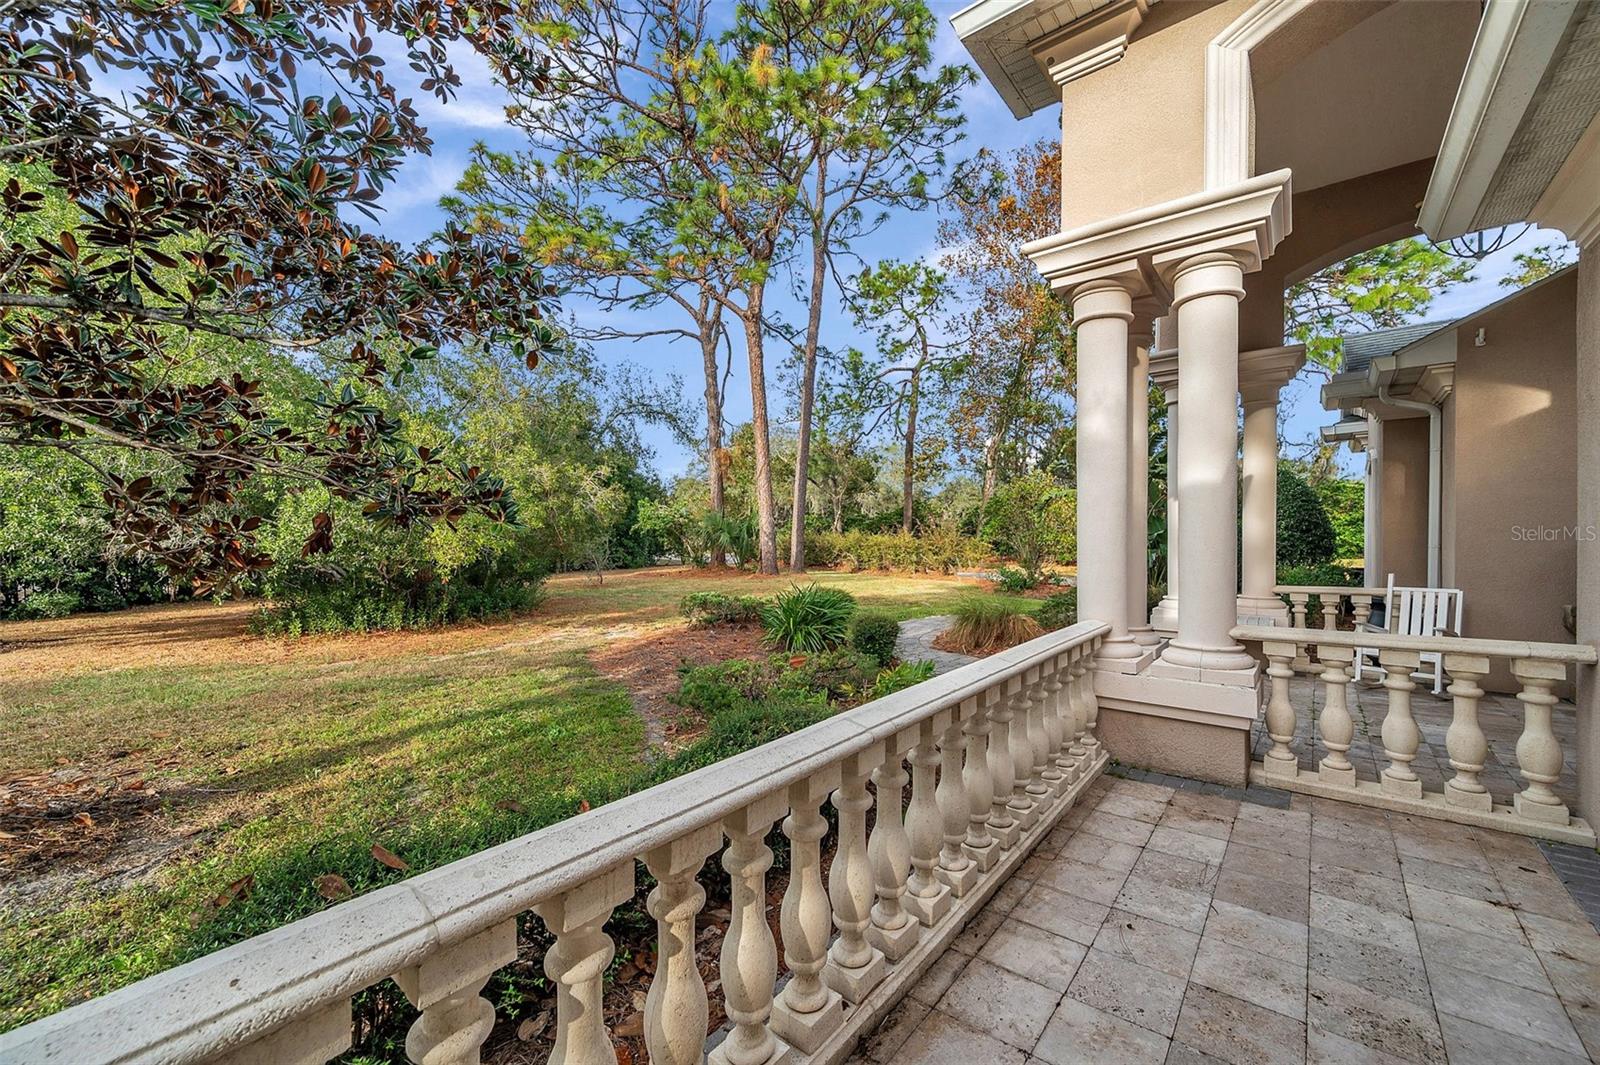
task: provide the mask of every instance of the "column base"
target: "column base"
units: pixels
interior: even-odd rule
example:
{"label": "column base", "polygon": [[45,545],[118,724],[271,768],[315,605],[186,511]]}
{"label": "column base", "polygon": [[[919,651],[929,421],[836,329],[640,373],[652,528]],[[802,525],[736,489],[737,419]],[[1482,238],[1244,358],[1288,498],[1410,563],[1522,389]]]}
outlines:
{"label": "column base", "polygon": [[1100,711],[1098,730],[1115,757],[1125,764],[1231,786],[1242,786],[1248,777],[1250,728],[1258,713],[1259,695],[1256,689],[1154,675],[1153,670],[1137,676],[1097,674],[1096,690]]}
{"label": "column base", "polygon": [[[772,1054],[760,1065],[793,1065],[797,1056],[793,1048],[781,1039],[775,1039],[775,1046]],[[727,1041],[726,1039],[709,1053],[707,1059],[708,1065],[730,1065],[728,1054]]]}
{"label": "column base", "polygon": [[907,904],[908,897],[902,897],[902,904],[906,909],[909,919],[899,928],[890,930],[881,928],[876,925],[870,925],[866,931],[867,940],[880,950],[888,961],[897,962],[907,954],[915,945],[920,935],[921,926],[917,913]]}
{"label": "column base", "polygon": [[1130,628],[1130,635],[1136,644],[1141,647],[1158,648],[1162,642],[1162,638],[1154,629],[1153,625],[1142,625]]}
{"label": "column base", "polygon": [[1207,685],[1219,685],[1255,689],[1260,677],[1260,668],[1252,662],[1251,666],[1233,668],[1204,665],[1194,666],[1170,661],[1164,656],[1149,667],[1145,675],[1164,679],[1184,681]]}
{"label": "column base", "polygon": [[[963,850],[971,860],[961,871],[952,871],[941,867],[935,871],[935,876],[943,883],[949,887],[952,894],[957,898],[965,896],[977,883],[984,871],[993,865],[985,866],[972,856],[973,852],[963,844]],[[986,850],[991,853],[995,850],[992,845]]]}
{"label": "column base", "polygon": [[1157,657],[1159,650],[1156,646],[1142,647],[1136,644],[1128,644],[1122,646],[1134,648],[1137,652],[1135,656],[1128,657],[1110,658],[1098,656],[1092,662],[1092,669],[1125,674],[1135,674],[1143,672]]}
{"label": "column base", "polygon": [[837,964],[830,958],[823,971],[823,981],[852,1005],[860,1003],[882,981],[887,971],[887,964],[883,954],[874,948],[870,961],[859,967],[847,968]]}
{"label": "column base", "polygon": [[802,1014],[789,1009],[780,998],[773,1005],[769,1026],[779,1039],[806,1054],[814,1053],[815,1049],[844,1023],[844,1000],[838,991],[830,987],[827,991],[827,1002],[815,1012]]}
{"label": "column base", "polygon": [[1236,600],[1236,611],[1241,624],[1249,624],[1242,619],[1271,619],[1272,624],[1281,627],[1289,627],[1291,619],[1289,608],[1282,600],[1274,596],[1255,596],[1239,595]]}
{"label": "column base", "polygon": [[1178,625],[1178,599],[1171,595],[1166,595],[1160,602],[1151,614],[1151,627],[1153,631],[1163,636],[1170,637],[1176,634]]}
{"label": "column base", "polygon": [[[908,892],[902,901],[905,907],[925,928],[936,923],[949,912],[954,903],[952,888],[947,884],[941,883],[941,890],[935,895],[926,897],[912,895]],[[935,870],[935,880],[939,879]]]}

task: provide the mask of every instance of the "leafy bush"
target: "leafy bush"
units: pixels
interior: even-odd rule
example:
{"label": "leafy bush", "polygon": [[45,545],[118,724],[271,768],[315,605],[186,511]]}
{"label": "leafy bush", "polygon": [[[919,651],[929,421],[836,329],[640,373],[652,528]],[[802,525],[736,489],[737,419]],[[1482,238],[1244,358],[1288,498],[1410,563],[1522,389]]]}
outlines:
{"label": "leafy bush", "polygon": [[834,648],[846,640],[850,620],[857,610],[854,596],[841,590],[812,583],[804,586],[795,585],[780,593],[769,603],[763,605],[761,615],[768,645],[798,653],[813,653]]}
{"label": "leafy bush", "polygon": [[775,688],[782,690],[799,690],[820,694],[832,699],[850,698],[868,688],[880,668],[872,657],[853,649],[843,647],[806,656],[803,660],[785,662],[782,655],[777,657],[782,667]]}
{"label": "leafy bush", "polygon": [[856,650],[871,657],[881,666],[886,666],[892,661],[899,632],[899,624],[893,617],[877,612],[865,612],[854,616],[850,628],[850,643]]}
{"label": "leafy bush", "polygon": [[514,565],[493,568],[499,572],[446,584],[427,574],[419,574],[403,585],[332,584],[324,587],[304,586],[292,590],[286,598],[259,612],[251,621],[251,630],[259,634],[294,636],[434,627],[469,620],[497,619],[534,609],[545,599],[542,574],[519,572]]}
{"label": "leafy bush", "polygon": [[1077,593],[1075,588],[1049,595],[1043,602],[1035,618],[1043,630],[1050,631],[1068,627],[1076,623],[1078,619]]}
{"label": "leafy bush", "polygon": [[679,613],[688,619],[694,626],[708,626],[753,623],[759,621],[765,600],[754,596],[731,596],[717,592],[695,592],[685,596],[679,602]]}
{"label": "leafy bush", "polygon": [[1364,555],[1364,519],[1365,487],[1362,481],[1326,478],[1313,485],[1334,532],[1335,540],[1335,557],[1341,559],[1355,559]]}
{"label": "leafy bush", "polygon": [[1076,492],[1062,485],[1046,472],[1036,471],[1004,485],[995,492],[988,505],[983,531],[996,550],[1016,560],[1034,584],[1042,577],[1042,567],[1046,562],[1069,563],[1076,560]]}
{"label": "leafy bush", "polygon": [[837,567],[854,571],[875,570],[946,573],[983,564],[992,553],[984,541],[962,535],[952,529],[940,527],[929,530],[917,537],[899,533],[876,533],[859,530],[836,533],[826,530],[808,530],[805,546],[807,566]]}
{"label": "leafy bush", "polygon": [[758,531],[755,519],[748,517],[739,517],[708,511],[701,517],[698,540],[707,554],[718,548],[734,558],[740,567],[756,562],[759,556]]}
{"label": "leafy bush", "polygon": [[1031,579],[1027,573],[1015,567],[1003,566],[997,571],[996,584],[1001,591],[1015,594],[1027,591],[1033,587],[1037,582]]}
{"label": "leafy bush", "polygon": [[1327,562],[1335,557],[1335,534],[1321,500],[1315,490],[1287,463],[1280,463],[1277,482],[1277,556],[1280,564],[1305,565]]}
{"label": "leafy bush", "polygon": [[874,680],[870,695],[872,699],[880,698],[930,679],[934,676],[934,662],[925,660],[910,662],[903,662],[880,672]]}
{"label": "leafy bush", "polygon": [[707,732],[692,743],[655,763],[657,780],[666,780],[703,767],[800,730],[831,716],[836,711],[821,695],[794,690],[780,690],[758,701],[740,700],[719,708],[709,715]]}
{"label": "leafy bush", "polygon": [[1015,604],[994,596],[970,595],[959,601],[954,610],[955,622],[946,634],[946,640],[952,649],[966,653],[1003,649],[1036,637],[1044,631],[1036,621]]}
{"label": "leafy bush", "polygon": [[1362,570],[1341,566],[1332,561],[1313,565],[1279,565],[1277,572],[1277,583],[1281,585],[1301,586],[1358,587],[1362,582]]}
{"label": "leafy bush", "polygon": [[679,705],[709,715],[723,711],[741,701],[757,701],[769,695],[777,685],[779,670],[772,662],[735,659],[726,662],[704,666],[684,666],[680,668],[680,688],[671,698]]}
{"label": "leafy bush", "polygon": [[25,619],[52,619],[65,617],[81,608],[81,597],[76,592],[64,591],[38,591],[28,595],[16,610],[18,616]]}

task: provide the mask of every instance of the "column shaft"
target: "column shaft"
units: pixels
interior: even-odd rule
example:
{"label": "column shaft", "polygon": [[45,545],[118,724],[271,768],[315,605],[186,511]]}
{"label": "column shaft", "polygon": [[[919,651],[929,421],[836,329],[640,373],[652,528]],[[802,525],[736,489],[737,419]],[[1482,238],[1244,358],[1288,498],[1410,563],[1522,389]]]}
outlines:
{"label": "column shaft", "polygon": [[1106,621],[1112,628],[1099,652],[1102,659],[1138,658],[1141,651],[1129,636],[1127,611],[1129,503],[1128,392],[1128,325],[1133,316],[1130,293],[1116,282],[1098,281],[1082,285],[1072,294],[1077,346],[1077,505],[1079,618]]}
{"label": "column shaft", "polygon": [[1148,525],[1149,501],[1149,365],[1151,337],[1147,334],[1131,338],[1129,351],[1128,426],[1129,475],[1128,480],[1129,515],[1127,608],[1130,633],[1137,643],[1143,646],[1156,646],[1160,641],[1150,626],[1148,596],[1149,578]]}
{"label": "column shaft", "polygon": [[1185,587],[1179,603],[1179,631],[1162,655],[1162,662],[1182,674],[1195,670],[1254,672],[1254,661],[1228,634],[1236,622],[1238,429],[1238,301],[1243,294],[1241,265],[1230,256],[1206,253],[1183,264],[1175,275],[1174,300],[1179,320],[1179,392],[1184,413],[1183,446],[1177,457],[1177,481],[1183,526],[1177,549]]}
{"label": "column shaft", "polygon": [[1272,388],[1259,393],[1246,395],[1244,405],[1242,547],[1242,605],[1255,612],[1269,611],[1280,605],[1271,593],[1276,581],[1276,490],[1278,443],[1277,431],[1278,389]]}

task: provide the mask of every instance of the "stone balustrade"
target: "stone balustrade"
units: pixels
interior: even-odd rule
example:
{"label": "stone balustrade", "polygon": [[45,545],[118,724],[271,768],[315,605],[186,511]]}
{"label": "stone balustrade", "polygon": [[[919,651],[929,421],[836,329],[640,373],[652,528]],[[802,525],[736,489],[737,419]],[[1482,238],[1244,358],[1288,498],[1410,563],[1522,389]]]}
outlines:
{"label": "stone balustrade", "polygon": [[[554,1063],[612,1065],[617,1060],[602,1008],[603,983],[615,946],[603,928],[615,909],[633,897],[640,863],[656,881],[646,906],[656,923],[659,961],[644,1003],[644,1038],[653,1063],[705,1062],[709,995],[693,952],[705,892],[696,879],[719,850],[732,897],[718,974],[732,1028],[709,1055],[715,1065],[837,1063],[880,1021],[1100,773],[1108,758],[1095,734],[1098,712],[1089,665],[1110,626],[1084,621],[690,774],[309,917],[0,1036],[0,1061],[85,1065],[92,1062],[264,1062],[297,1065],[328,1061],[350,1047],[351,996],[391,976],[421,1013],[405,1042],[408,1058],[420,1065],[473,1065],[495,1023],[494,1006],[481,995],[490,975],[517,959],[516,918],[531,909],[555,938],[542,963],[556,990]],[[788,980],[782,981],[764,881],[774,858],[766,840],[780,821],[793,857],[779,923]],[[839,812],[833,859],[824,884],[821,855],[828,828],[823,803]]]}
{"label": "stone balustrade", "polygon": [[[1551,710],[1558,701],[1553,689],[1567,678],[1569,667],[1596,664],[1597,652],[1593,646],[1445,637],[1418,637],[1311,629],[1240,626],[1232,631],[1235,639],[1260,645],[1268,664],[1269,688],[1264,721],[1273,746],[1252,769],[1252,779],[1275,787],[1593,847],[1597,841],[1593,827],[1573,815],[1551,786],[1560,778],[1564,754],[1552,727]],[[1525,784],[1509,804],[1496,804],[1479,779],[1489,747],[1477,716],[1484,692],[1479,683],[1490,671],[1492,660],[1508,661],[1519,684],[1524,723],[1516,748],[1517,769]],[[1452,720],[1445,739],[1452,775],[1440,792],[1428,792],[1411,765],[1419,750],[1420,733],[1412,714],[1413,675],[1423,653],[1441,655],[1452,701]],[[1376,781],[1359,780],[1348,756],[1355,728],[1349,709],[1349,687],[1357,647],[1376,649],[1388,703],[1380,734],[1387,764]],[[1293,748],[1298,715],[1290,697],[1290,681],[1312,646],[1322,691],[1315,733],[1326,753],[1314,770],[1303,769]]]}
{"label": "stone balustrade", "polygon": [[[1288,601],[1291,627],[1299,629],[1311,628],[1310,619],[1316,616],[1323,631],[1337,631],[1339,618],[1344,615],[1344,605],[1348,603],[1353,624],[1358,628],[1369,621],[1374,599],[1381,599],[1388,593],[1386,588],[1328,586],[1299,586],[1279,585],[1273,587],[1273,593]],[[1315,672],[1314,664],[1308,654],[1303,654],[1294,661],[1295,672],[1303,674]]]}

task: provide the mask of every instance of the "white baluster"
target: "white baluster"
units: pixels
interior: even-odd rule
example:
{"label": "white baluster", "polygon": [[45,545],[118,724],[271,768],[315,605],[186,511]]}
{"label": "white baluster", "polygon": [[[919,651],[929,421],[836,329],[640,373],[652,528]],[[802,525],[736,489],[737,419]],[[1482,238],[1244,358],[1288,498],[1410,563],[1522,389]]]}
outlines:
{"label": "white baluster", "polygon": [[962,767],[963,729],[967,720],[976,713],[976,699],[967,699],[958,707],[942,712],[944,725],[940,741],[940,771],[935,795],[942,823],[942,844],[935,876],[957,897],[964,895],[976,881],[980,871],[963,848],[967,833],[971,806],[966,789]]}
{"label": "white baluster", "polygon": [[904,788],[908,779],[903,763],[904,752],[915,744],[917,730],[904,730],[885,741],[885,759],[872,773],[876,794],[876,815],[868,846],[868,858],[871,865],[876,899],[871,908],[867,937],[891,961],[899,961],[916,943],[922,927],[904,905],[911,860],[910,838],[903,821]]}
{"label": "white baluster", "polygon": [[1411,765],[1416,756],[1421,736],[1411,711],[1411,694],[1416,686],[1411,676],[1421,662],[1417,651],[1387,648],[1380,650],[1379,662],[1385,673],[1384,685],[1388,692],[1388,705],[1381,731],[1381,737],[1390,764],[1382,771],[1380,785],[1383,793],[1410,798],[1421,798],[1422,785]]}
{"label": "white baluster", "polygon": [[[911,870],[904,903],[923,926],[932,926],[948,912],[952,904],[951,890],[938,876],[941,854],[943,818],[936,786],[936,769],[941,759],[935,737],[950,732],[950,723],[956,716],[953,710],[946,709],[925,720],[918,729],[918,743],[909,754],[912,767],[912,797],[907,813],[907,831],[909,835]],[[964,824],[958,822],[956,854]]]}
{"label": "white baluster", "polygon": [[320,1065],[342,1055],[352,1045],[352,1011],[350,999],[344,999],[301,1016],[255,1040],[217,1057],[209,1059],[207,1065]]}
{"label": "white baluster", "polygon": [[1325,706],[1318,720],[1318,727],[1328,752],[1319,765],[1319,778],[1324,782],[1354,788],[1356,781],[1355,771],[1347,757],[1354,735],[1354,724],[1348,709],[1349,668],[1353,660],[1353,648],[1318,645],[1318,658],[1323,667],[1322,679],[1325,689]]}
{"label": "white baluster", "polygon": [[1104,757],[1102,745],[1096,733],[1099,709],[1097,696],[1094,686],[1094,672],[1090,667],[1096,653],[1103,642],[1103,637],[1096,637],[1080,658],[1074,670],[1074,676],[1078,679],[1079,703],[1083,716],[1083,746],[1085,750],[1085,772],[1092,770]]}
{"label": "white baluster", "polygon": [[1267,642],[1264,646],[1264,653],[1268,659],[1267,675],[1270,679],[1270,694],[1265,714],[1266,727],[1274,746],[1263,756],[1263,770],[1267,775],[1292,778],[1298,774],[1298,761],[1291,747],[1296,727],[1296,712],[1291,702],[1290,685],[1294,673],[1292,663],[1299,651],[1298,645],[1291,643]]}
{"label": "white baluster", "polygon": [[1569,809],[1551,787],[1559,780],[1563,761],[1561,748],[1552,728],[1552,707],[1558,702],[1553,687],[1567,676],[1564,664],[1536,659],[1518,659],[1513,662],[1513,672],[1522,686],[1517,696],[1524,709],[1524,730],[1515,747],[1521,775],[1528,786],[1514,797],[1514,811],[1518,816],[1548,824],[1567,825],[1570,820]]}
{"label": "white baluster", "polygon": [[[422,1011],[407,1033],[406,1056],[415,1065],[479,1065],[481,1045],[495,1026],[495,1007],[479,993],[493,972],[517,959],[516,922],[509,919],[467,939],[435,951],[413,967],[398,972],[393,977],[412,1005]],[[590,1059],[572,1059],[583,1065],[590,1065]],[[631,861],[627,866],[631,893]]]}
{"label": "white baluster", "polygon": [[1444,793],[1447,805],[1488,813],[1493,807],[1492,796],[1478,778],[1487,760],[1488,744],[1478,720],[1479,702],[1483,694],[1480,682],[1490,669],[1490,661],[1486,656],[1447,654],[1444,658],[1444,667],[1452,682],[1448,688],[1453,700],[1453,717],[1446,735],[1446,745],[1449,761],[1456,774],[1445,784]]}
{"label": "white baluster", "polygon": [[875,745],[860,753],[846,758],[840,767],[841,783],[833,795],[833,804],[838,812],[839,838],[828,881],[828,898],[832,904],[834,924],[839,933],[829,952],[823,978],[851,1004],[859,1004],[887,973],[884,955],[866,938],[873,895],[873,876],[866,852],[865,814],[873,802],[865,789],[867,777],[883,756],[881,745]]}
{"label": "white baluster", "polygon": [[1017,678],[1019,682],[1014,690],[1008,686],[1011,720],[1009,732],[1009,748],[1011,757],[1012,783],[1008,806],[1012,817],[1023,832],[1036,823],[1041,811],[1030,788],[1033,763],[1033,747],[1029,737],[1030,689],[1037,672],[1036,668]]}
{"label": "white baluster", "polygon": [[646,996],[644,1036],[652,1065],[699,1065],[703,1060],[709,1013],[707,991],[696,960],[696,920],[707,895],[696,879],[707,858],[722,846],[722,827],[715,823],[645,854],[645,865],[658,882],[647,897],[647,910],[657,920],[657,965]]}
{"label": "white baluster", "polygon": [[790,879],[781,904],[780,926],[783,938],[785,962],[792,975],[773,1007],[771,1026],[780,1039],[810,1055],[843,1023],[843,1004],[839,994],[823,982],[830,931],[830,907],[821,876],[820,843],[828,827],[818,807],[839,778],[837,765],[789,787],[790,815],[783,821],[783,830],[791,844]]}
{"label": "white baluster", "polygon": [[1067,789],[1068,780],[1060,762],[1066,751],[1066,725],[1064,721],[1064,656],[1058,656],[1045,663],[1043,691],[1043,724],[1045,735],[1044,765],[1036,773],[1054,796],[1061,796]]}
{"label": "white baluster", "polygon": [[1088,652],[1086,645],[1071,648],[1067,656],[1063,697],[1066,750],[1063,760],[1063,771],[1070,785],[1075,784],[1087,772],[1089,755],[1085,745],[1085,732],[1086,718],[1082,697],[1081,667]]}
{"label": "white baluster", "polygon": [[965,750],[961,782],[965,798],[967,826],[961,850],[972,863],[967,886],[957,890],[958,895],[975,885],[981,873],[992,867],[997,860],[999,847],[987,828],[992,799],[992,786],[988,768],[987,745],[990,729],[987,714],[988,694],[964,700],[960,709]]}
{"label": "white baluster", "polygon": [[1033,824],[1042,818],[1054,793],[1051,779],[1045,776],[1047,768],[1054,769],[1050,754],[1050,741],[1046,722],[1045,665],[1040,665],[1029,671],[1027,722],[1026,736],[1030,753],[1026,791],[1032,803]]}
{"label": "white baluster", "polygon": [[724,819],[723,828],[730,842],[721,862],[731,881],[730,923],[721,948],[720,973],[728,1016],[735,1024],[730,1034],[710,1055],[710,1065],[776,1065],[791,1059],[793,1051],[769,1028],[777,969],[777,948],[768,923],[765,875],[773,861],[773,853],[764,841],[773,824],[783,813],[786,801],[782,793],[765,797]]}
{"label": "white baluster", "polygon": [[1373,597],[1371,594],[1352,594],[1350,598],[1352,603],[1354,628],[1359,631],[1369,622]]}
{"label": "white baluster", "polygon": [[557,1036],[551,1060],[574,1065],[615,1065],[615,1052],[606,1027],[603,1012],[603,978],[614,956],[614,941],[601,930],[616,906],[632,898],[635,887],[633,860],[614,867],[582,885],[533,907],[556,940],[546,953],[544,966],[547,977],[557,986]]}
{"label": "white baluster", "polygon": [[1021,688],[1021,679],[1014,677],[1004,682],[1003,689],[992,689],[985,697],[994,701],[986,703],[990,725],[988,744],[988,767],[993,796],[989,821],[989,831],[1002,850],[1011,849],[1020,837],[1021,825],[1012,814],[1011,797],[1014,786],[1014,761],[1011,754],[1010,741],[1014,715],[1009,703],[1010,695]]}

